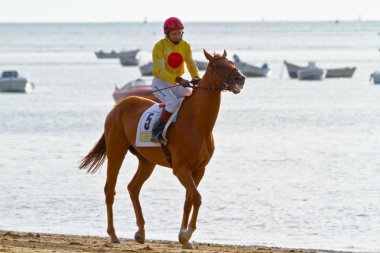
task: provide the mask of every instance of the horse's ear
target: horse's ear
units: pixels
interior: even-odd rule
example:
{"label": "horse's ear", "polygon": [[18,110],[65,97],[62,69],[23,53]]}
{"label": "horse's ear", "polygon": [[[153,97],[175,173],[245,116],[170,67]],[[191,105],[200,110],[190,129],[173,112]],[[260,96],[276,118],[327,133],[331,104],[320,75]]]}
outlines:
{"label": "horse's ear", "polygon": [[203,49],[204,53],[204,54],[207,60],[208,59],[209,61],[214,58],[207,52],[205,51],[207,50]]}
{"label": "horse's ear", "polygon": [[225,58],[226,58],[227,54],[226,50],[224,48],[224,52],[222,57]]}

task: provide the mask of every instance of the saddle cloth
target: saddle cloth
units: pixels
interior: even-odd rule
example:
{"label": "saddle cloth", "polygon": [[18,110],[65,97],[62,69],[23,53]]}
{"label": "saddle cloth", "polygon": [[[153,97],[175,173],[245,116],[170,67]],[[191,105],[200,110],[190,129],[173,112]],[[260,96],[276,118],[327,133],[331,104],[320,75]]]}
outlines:
{"label": "saddle cloth", "polygon": [[[136,138],[135,147],[157,147],[162,145],[160,144],[151,142],[152,132],[153,127],[158,119],[160,114],[163,109],[160,105],[156,103],[146,110],[142,115],[139,121],[136,134]],[[183,97],[180,100],[180,105],[172,115],[166,124],[163,132],[163,136],[166,137],[167,130],[171,123],[176,121],[177,115],[183,101]]]}

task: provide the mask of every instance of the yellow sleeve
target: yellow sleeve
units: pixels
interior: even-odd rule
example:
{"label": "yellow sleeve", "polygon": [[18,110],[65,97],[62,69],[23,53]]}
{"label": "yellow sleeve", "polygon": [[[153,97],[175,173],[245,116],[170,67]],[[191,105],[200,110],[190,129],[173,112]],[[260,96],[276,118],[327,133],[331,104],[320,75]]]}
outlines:
{"label": "yellow sleeve", "polygon": [[152,55],[153,59],[153,75],[166,81],[170,83],[176,84],[175,83],[177,82],[175,80],[177,76],[172,74],[166,70],[165,63],[162,46],[160,42],[158,42],[154,47]]}
{"label": "yellow sleeve", "polygon": [[199,71],[195,62],[192,57],[192,53],[191,48],[189,44],[186,44],[186,56],[185,60],[187,68],[192,78],[194,78],[196,76],[200,77]]}

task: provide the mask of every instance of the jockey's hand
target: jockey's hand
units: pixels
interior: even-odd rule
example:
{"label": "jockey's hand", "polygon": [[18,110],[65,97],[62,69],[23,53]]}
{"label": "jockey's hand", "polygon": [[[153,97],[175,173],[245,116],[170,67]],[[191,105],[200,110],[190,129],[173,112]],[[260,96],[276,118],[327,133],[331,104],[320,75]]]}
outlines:
{"label": "jockey's hand", "polygon": [[201,80],[201,78],[200,78],[196,76],[197,77],[195,77],[189,82],[192,83],[194,85],[198,85]]}
{"label": "jockey's hand", "polygon": [[187,80],[180,77],[177,77],[176,80],[181,86],[185,87],[185,88],[190,86],[190,82]]}
{"label": "jockey's hand", "polygon": [[181,85],[186,88],[187,87],[191,86],[190,85],[190,82],[188,80],[184,79],[183,79],[178,83]]}

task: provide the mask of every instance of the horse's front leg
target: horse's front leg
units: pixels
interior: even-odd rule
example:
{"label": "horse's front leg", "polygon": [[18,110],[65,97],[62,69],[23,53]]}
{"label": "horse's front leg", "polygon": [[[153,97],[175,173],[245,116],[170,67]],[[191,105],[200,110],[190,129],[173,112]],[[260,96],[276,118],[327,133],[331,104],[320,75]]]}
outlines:
{"label": "horse's front leg", "polygon": [[192,207],[192,202],[190,194],[188,191],[186,191],[184,207],[182,220],[181,227],[181,231],[185,231],[187,228],[189,217]]}
{"label": "horse's front leg", "polygon": [[[198,213],[201,203],[201,196],[198,191],[197,188],[204,174],[205,169],[204,168],[200,170],[192,173],[189,171],[184,171],[176,174],[178,178],[182,184],[186,189],[186,197],[184,206],[184,210],[181,227],[179,235],[179,240],[183,248],[190,249],[193,247],[189,242],[193,233],[196,229],[196,224]],[[194,207],[189,226],[188,223],[189,217],[192,207]]]}

